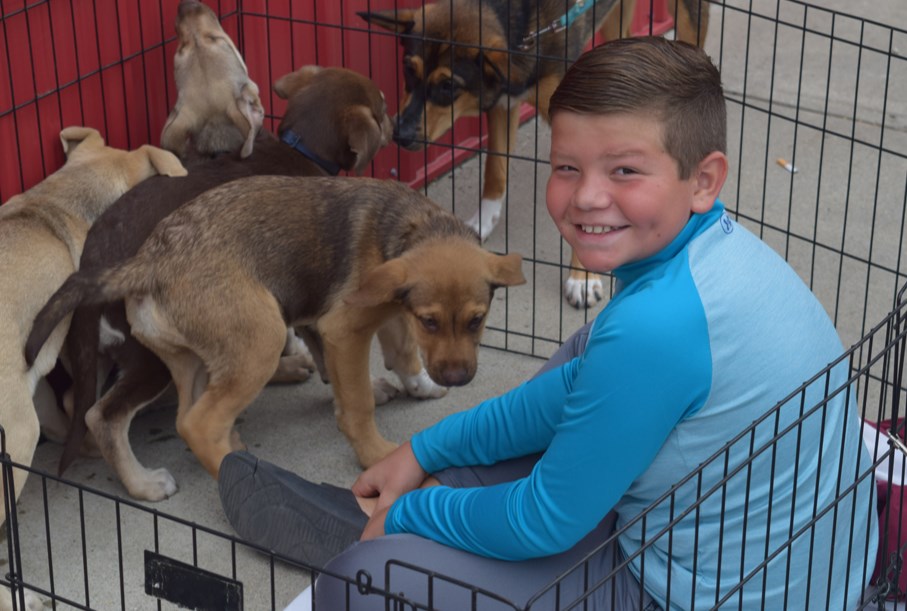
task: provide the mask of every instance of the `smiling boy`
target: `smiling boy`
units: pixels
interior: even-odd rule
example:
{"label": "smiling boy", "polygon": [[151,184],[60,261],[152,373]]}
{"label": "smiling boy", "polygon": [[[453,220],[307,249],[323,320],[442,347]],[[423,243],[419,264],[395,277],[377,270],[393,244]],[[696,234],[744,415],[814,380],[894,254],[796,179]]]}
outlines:
{"label": "smiling boy", "polygon": [[[709,608],[725,600],[727,608],[854,608],[872,570],[863,558],[874,558],[877,538],[870,480],[858,485],[834,511],[825,512],[868,464],[852,394],[835,396],[785,435],[777,435],[803,415],[799,396],[737,443],[725,445],[844,351],[826,312],[795,272],[768,246],[730,218],[717,198],[727,176],[725,105],[718,71],[701,48],[657,38],[634,38],[610,43],[586,53],[570,68],[551,100],[551,173],[547,190],[547,208],[558,229],[588,270],[615,274],[619,290],[592,323],[568,341],[534,379],[424,430],[360,476],[352,489],[368,519],[359,543],[327,563],[327,570],[349,576],[366,569],[378,586],[425,604],[427,595],[458,609],[453,589],[438,582],[430,595],[424,573],[386,570],[386,561],[396,559],[476,585],[523,606],[544,585],[561,576],[559,589],[547,591],[533,608],[563,608],[585,596],[591,609]],[[256,484],[228,456],[222,469],[222,497],[254,498],[274,466],[259,467]],[[849,375],[846,362],[808,389],[803,405],[821,405],[826,382],[836,388]],[[316,603],[331,609],[348,592],[339,581],[321,577],[315,588]],[[302,522],[312,523],[311,503],[285,485],[285,503]],[[383,608],[382,596],[353,594],[348,609]],[[705,463],[700,475],[661,499],[678,481]],[[274,536],[271,541],[303,557],[305,552]],[[589,553],[587,564],[564,576]],[[227,515],[239,515],[226,500]],[[726,447],[718,461],[708,459]]]}

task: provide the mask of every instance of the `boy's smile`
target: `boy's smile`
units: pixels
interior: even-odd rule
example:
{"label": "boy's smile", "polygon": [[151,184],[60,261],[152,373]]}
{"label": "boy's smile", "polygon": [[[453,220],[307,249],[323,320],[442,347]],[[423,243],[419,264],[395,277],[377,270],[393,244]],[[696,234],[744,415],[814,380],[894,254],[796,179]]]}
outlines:
{"label": "boy's smile", "polygon": [[651,256],[661,250],[679,234],[693,212],[708,212],[718,194],[709,187],[714,183],[713,156],[719,155],[726,171],[726,161],[720,153],[709,155],[687,179],[680,179],[677,161],[663,149],[662,123],[652,116],[632,113],[589,115],[560,111],[552,118],[551,155],[551,173],[547,188],[547,208],[557,227],[585,267],[591,271],[602,272]]}

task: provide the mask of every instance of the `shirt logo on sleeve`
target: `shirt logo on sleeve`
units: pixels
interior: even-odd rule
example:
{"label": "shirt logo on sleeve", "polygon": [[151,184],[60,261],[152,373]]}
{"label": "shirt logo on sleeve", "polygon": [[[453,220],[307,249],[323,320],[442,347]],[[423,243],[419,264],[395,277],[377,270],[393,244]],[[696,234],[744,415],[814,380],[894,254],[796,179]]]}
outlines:
{"label": "shirt logo on sleeve", "polygon": [[728,234],[732,233],[733,229],[733,224],[731,220],[727,214],[723,214],[721,217],[719,222],[724,233]]}

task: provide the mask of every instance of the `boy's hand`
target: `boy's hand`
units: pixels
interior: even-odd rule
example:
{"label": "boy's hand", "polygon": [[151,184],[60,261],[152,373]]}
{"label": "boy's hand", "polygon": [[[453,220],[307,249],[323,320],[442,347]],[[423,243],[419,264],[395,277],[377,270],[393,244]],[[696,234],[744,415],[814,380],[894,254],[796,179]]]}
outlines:
{"label": "boy's hand", "polygon": [[380,518],[381,534],[383,534],[384,517],[391,504],[402,495],[421,486],[428,476],[416,460],[410,442],[405,442],[383,459],[362,473],[353,484],[352,491],[356,497],[378,497],[370,522],[365,532],[369,532],[372,522]]}
{"label": "boy's hand", "polygon": [[390,507],[388,506],[374,512],[365,527],[359,540],[364,541],[384,536],[385,532],[384,526],[386,517]]}

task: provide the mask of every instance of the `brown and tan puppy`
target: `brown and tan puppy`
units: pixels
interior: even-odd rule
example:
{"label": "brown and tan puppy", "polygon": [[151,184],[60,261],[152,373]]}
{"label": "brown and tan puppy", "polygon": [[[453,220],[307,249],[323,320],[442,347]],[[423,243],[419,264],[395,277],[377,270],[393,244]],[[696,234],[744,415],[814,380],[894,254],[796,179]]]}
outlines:
{"label": "brown and tan puppy", "polygon": [[365,467],[374,463],[395,447],[379,434],[374,418],[375,403],[369,373],[369,349],[374,335],[397,348],[388,367],[417,376],[423,369],[441,386],[463,386],[473,378],[477,365],[477,350],[495,287],[525,283],[519,254],[495,255],[482,249],[473,230],[420,194],[400,183],[361,178],[302,178],[270,176],[241,179],[208,191],[163,220],[133,258],[102,273],[80,271],[66,280],[54,319],[64,317],[73,304],[124,299],[133,334],[168,365],[179,395],[177,430],[203,465],[216,478],[223,456],[242,445],[234,428],[235,419],[258,394],[277,368],[288,325],[299,329],[334,392],[336,421]]}
{"label": "brown and tan puppy", "polygon": [[245,62],[228,35],[224,32],[216,15],[210,8],[197,0],[182,0],[179,5],[176,24],[179,46],[174,58],[174,75],[178,91],[178,98],[162,130],[161,146],[184,157],[190,149],[204,154],[240,150],[242,158],[248,157],[253,149],[255,137],[262,125],[264,112],[259,96],[259,88],[249,77]]}
{"label": "brown and tan puppy", "polygon": [[[252,155],[242,160],[237,154],[207,158],[193,157],[188,160],[189,176],[177,180],[155,176],[125,194],[102,215],[87,234],[80,269],[99,271],[133,256],[160,220],[204,191],[234,179],[257,175],[324,176],[338,170],[361,171],[379,149],[390,141],[392,128],[383,94],[371,80],[349,69],[306,66],[277,80],[274,91],[289,102],[278,129],[279,139],[264,129],[258,135]],[[74,417],[60,462],[60,474],[78,455],[88,426],[104,456],[132,497],[156,502],[172,495],[177,491],[177,483],[167,469],[147,469],[137,461],[127,437],[130,418],[164,392],[172,379],[165,365],[131,335],[122,301],[104,305],[82,305],[75,310],[66,343],[73,374]],[[56,322],[45,317],[61,296],[57,293],[37,317],[26,350],[27,363],[33,359]],[[288,354],[274,378],[281,381],[298,381],[311,362],[306,355]],[[100,358],[109,359],[119,370],[114,385],[98,398],[96,379]],[[437,396],[437,388],[409,387],[409,393],[419,396]],[[377,388],[387,396],[388,385]]]}
{"label": "brown and tan puppy", "polygon": [[[486,240],[498,223],[506,196],[508,176],[508,155],[515,151],[521,102],[533,105],[547,122],[549,99],[565,72],[609,15],[605,31],[611,38],[628,34],[636,0],[600,0],[586,3],[588,10],[574,14],[565,30],[550,27],[582,4],[557,0],[439,0],[420,7],[357,13],[367,21],[398,34],[404,50],[403,66],[405,89],[395,123],[394,139],[402,147],[415,151],[443,136],[458,118],[487,114],[488,139],[482,199],[475,215],[467,222]],[[565,298],[575,307],[591,307],[604,298],[601,277],[587,273],[574,255],[564,289]],[[699,8],[701,0],[683,0],[671,10],[677,17],[678,38],[695,41],[704,39],[708,12]]]}
{"label": "brown and tan puppy", "polygon": [[[0,368],[0,422],[6,433],[6,450],[14,462],[30,466],[39,435],[39,420],[32,400],[37,382],[53,368],[68,328],[68,318],[56,326],[30,368],[25,364],[23,349],[35,315],[69,275],[77,269],[86,234],[92,224],[121,194],[152,175],[185,176],[186,170],[172,153],[147,145],[130,152],[107,147],[98,130],[86,127],[67,127],[59,133],[67,160],[61,168],[24,193],[13,197],[0,208]],[[17,472],[14,489],[17,497],[25,482],[27,472]],[[0,590],[0,610],[7,602],[8,590]]]}

